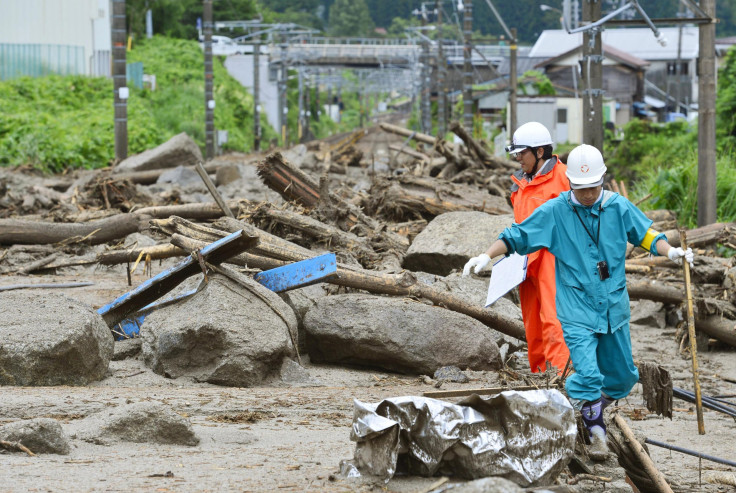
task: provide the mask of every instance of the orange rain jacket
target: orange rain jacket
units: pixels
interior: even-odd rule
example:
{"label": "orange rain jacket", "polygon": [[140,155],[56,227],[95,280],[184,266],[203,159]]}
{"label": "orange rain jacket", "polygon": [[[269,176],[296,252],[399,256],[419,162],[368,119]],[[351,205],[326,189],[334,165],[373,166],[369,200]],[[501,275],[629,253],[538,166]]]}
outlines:
{"label": "orange rain jacket", "polygon": [[[525,325],[530,367],[532,372],[545,371],[547,360],[561,373],[568,361],[569,352],[564,340],[561,326],[557,317],[555,301],[555,257],[545,248],[528,255],[527,272],[526,280],[521,284],[519,289],[523,321]],[[561,192],[569,190],[569,183],[565,174],[566,166],[555,155],[544,164],[538,174],[530,182],[521,169],[512,176],[511,199],[513,207],[515,223],[520,223],[525,219],[539,206],[548,200],[557,197]]]}

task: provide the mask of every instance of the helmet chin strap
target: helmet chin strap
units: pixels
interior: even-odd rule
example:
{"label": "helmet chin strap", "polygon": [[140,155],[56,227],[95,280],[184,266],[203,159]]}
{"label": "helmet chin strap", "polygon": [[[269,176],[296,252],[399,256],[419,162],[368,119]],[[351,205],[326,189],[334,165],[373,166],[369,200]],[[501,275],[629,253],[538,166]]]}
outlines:
{"label": "helmet chin strap", "polygon": [[536,150],[538,148],[535,148],[535,155],[536,161],[535,159],[535,164],[532,170],[528,175],[531,177],[534,177],[538,169],[538,167],[539,161],[545,159],[542,157],[537,157]]}

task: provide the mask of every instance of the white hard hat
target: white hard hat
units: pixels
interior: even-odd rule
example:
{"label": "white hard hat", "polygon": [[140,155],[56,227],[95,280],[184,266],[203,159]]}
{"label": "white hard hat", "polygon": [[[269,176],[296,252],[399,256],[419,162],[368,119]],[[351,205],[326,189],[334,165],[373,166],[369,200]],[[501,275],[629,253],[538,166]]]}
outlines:
{"label": "white hard hat", "polygon": [[514,133],[511,145],[505,147],[505,151],[513,155],[516,154],[527,148],[533,147],[534,148],[553,144],[550,133],[544,125],[538,122],[529,122],[520,126]]}
{"label": "white hard hat", "polygon": [[586,144],[582,144],[571,151],[568,157],[566,174],[573,189],[587,188],[601,185],[603,181],[603,177],[607,170],[601,153],[596,147]]}

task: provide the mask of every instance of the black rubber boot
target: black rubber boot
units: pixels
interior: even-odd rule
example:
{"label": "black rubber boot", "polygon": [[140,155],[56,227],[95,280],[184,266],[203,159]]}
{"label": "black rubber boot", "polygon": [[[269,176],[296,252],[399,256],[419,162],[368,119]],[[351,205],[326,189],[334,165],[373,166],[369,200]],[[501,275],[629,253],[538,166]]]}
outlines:
{"label": "black rubber boot", "polygon": [[603,461],[607,459],[609,454],[606,438],[606,428],[603,416],[604,403],[602,398],[598,400],[584,404],[581,410],[583,421],[589,433],[591,444],[589,448],[589,455],[592,460],[599,461]]}

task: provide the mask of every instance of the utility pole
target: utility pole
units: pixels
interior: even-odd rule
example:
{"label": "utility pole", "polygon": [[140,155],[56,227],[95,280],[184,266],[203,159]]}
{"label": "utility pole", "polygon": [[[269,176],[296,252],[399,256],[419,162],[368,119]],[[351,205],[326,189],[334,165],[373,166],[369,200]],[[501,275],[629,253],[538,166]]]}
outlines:
{"label": "utility pole", "polygon": [[305,95],[305,104],[304,121],[303,140],[310,140],[310,128],[309,130],[311,115],[311,106],[310,95],[311,89],[309,84],[307,84]]}
{"label": "utility pole", "polygon": [[286,58],[288,45],[286,41],[285,33],[282,29],[282,35],[280,47],[280,62],[281,66],[280,75],[278,82],[279,119],[279,123],[281,130],[282,144],[285,148],[287,145],[288,132],[287,117],[288,113],[287,100],[287,76],[288,74]]}
{"label": "utility pole", "polygon": [[468,132],[472,135],[473,129],[473,112],[472,89],[473,76],[472,67],[472,50],[471,46],[472,26],[472,0],[463,0],[463,29],[464,47],[463,51],[464,57],[463,82],[463,125]]}
{"label": "utility pole", "polygon": [[213,75],[212,44],[211,40],[213,24],[212,11],[212,0],[203,0],[203,22],[204,44],[205,113],[205,159],[209,160],[215,157],[214,126],[214,112],[215,102],[213,98]]}
{"label": "utility pole", "polygon": [[259,59],[260,51],[260,43],[258,39],[255,39],[253,46],[253,75],[254,81],[253,85],[254,103],[254,139],[253,148],[256,152],[260,150],[261,129],[260,122],[260,63]]}
{"label": "utility pole", "polygon": [[698,138],[698,204],[697,221],[699,227],[717,222],[716,178],[716,161],[715,148],[716,144],[715,125],[716,82],[715,59],[715,15],[716,11],[715,0],[700,0],[700,8],[713,20],[709,23],[699,25],[699,63]]}
{"label": "utility pole", "polygon": [[444,138],[447,126],[447,115],[446,111],[447,99],[447,90],[445,86],[445,72],[446,68],[445,63],[443,45],[442,41],[443,39],[442,13],[440,0],[435,0],[435,4],[437,25],[437,85],[438,107],[438,138]]}
{"label": "utility pole", "polygon": [[127,157],[128,147],[127,116],[127,107],[128,89],[126,85],[126,9],[125,0],[112,0],[112,18],[111,35],[113,62],[114,104],[115,160],[119,162]]}
{"label": "utility pole", "polygon": [[508,135],[513,135],[513,133],[516,129],[518,124],[517,117],[517,92],[518,88],[517,69],[517,54],[518,50],[517,41],[517,32],[516,28],[511,28],[510,51],[510,84],[509,103],[510,109],[509,113],[510,127],[508,130]]}
{"label": "utility pole", "polygon": [[[420,30],[420,36],[422,40],[422,50],[421,81],[421,128],[423,133],[427,134],[431,133],[431,111],[430,98],[431,94],[430,75],[430,69],[429,65],[430,61],[429,44],[427,37]],[[427,24],[427,15],[426,4],[422,1],[420,15],[422,28],[425,28]]]}
{"label": "utility pole", "polygon": [[[583,93],[583,142],[593,146],[603,152],[603,128],[602,101],[603,97],[602,82],[602,45],[600,27],[584,31],[583,38],[583,65],[582,69],[585,86]],[[601,16],[601,2],[597,0],[583,0],[582,16],[584,25],[598,21]]]}
{"label": "utility pole", "polygon": [[320,77],[321,73],[318,68],[316,79],[315,77],[316,84],[314,84],[315,90],[315,113],[314,117],[316,122],[320,121],[321,112],[320,93]]}
{"label": "utility pole", "polygon": [[304,107],[303,100],[304,93],[303,72],[300,66],[297,70],[298,80],[298,109],[297,132],[297,138],[298,142],[302,142],[303,136]]}

